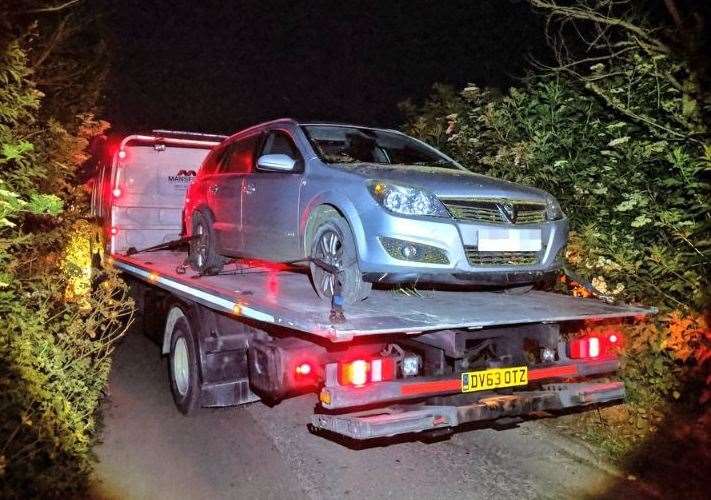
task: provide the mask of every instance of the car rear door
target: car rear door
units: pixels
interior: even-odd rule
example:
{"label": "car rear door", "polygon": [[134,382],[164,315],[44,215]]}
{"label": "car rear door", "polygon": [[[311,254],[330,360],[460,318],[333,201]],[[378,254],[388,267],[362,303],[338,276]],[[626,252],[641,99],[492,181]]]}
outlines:
{"label": "car rear door", "polygon": [[299,197],[304,168],[304,162],[301,154],[287,130],[268,130],[256,159],[265,154],[284,154],[296,161],[294,170],[286,172],[265,170],[260,168],[255,160],[255,168],[245,179],[243,190],[243,206],[242,211],[243,221],[244,245],[242,253],[251,257],[279,261],[293,260],[301,257],[298,235],[299,219]]}
{"label": "car rear door", "polygon": [[245,176],[253,169],[255,151],[258,144],[260,135],[256,133],[238,139],[228,146],[220,161],[217,172],[208,180],[206,185],[208,204],[215,218],[214,227],[216,233],[218,248],[223,253],[234,255],[240,254],[242,246],[242,229],[243,225],[242,204],[242,189]]}

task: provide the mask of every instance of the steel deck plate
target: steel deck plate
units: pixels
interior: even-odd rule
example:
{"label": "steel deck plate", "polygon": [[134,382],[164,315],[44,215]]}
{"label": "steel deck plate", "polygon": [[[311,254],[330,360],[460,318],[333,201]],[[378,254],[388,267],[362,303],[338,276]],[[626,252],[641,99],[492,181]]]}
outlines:
{"label": "steel deck plate", "polygon": [[[477,329],[486,327],[532,323],[643,316],[656,313],[656,309],[626,305],[614,305],[593,299],[584,299],[550,292],[534,291],[521,295],[473,291],[423,291],[420,296],[405,295],[391,290],[374,290],[369,298],[362,302],[344,308],[346,322],[334,325],[329,320],[330,305],[322,301],[313,290],[307,274],[291,271],[282,271],[261,267],[249,268],[231,275],[199,276],[188,268],[186,274],[179,274],[175,269],[185,261],[185,253],[162,251],[129,256],[113,255],[113,262],[117,268],[150,283],[215,309],[319,336],[335,341],[346,341],[358,336],[401,333],[410,334],[457,328]],[[236,266],[231,264],[224,271],[232,271]]]}

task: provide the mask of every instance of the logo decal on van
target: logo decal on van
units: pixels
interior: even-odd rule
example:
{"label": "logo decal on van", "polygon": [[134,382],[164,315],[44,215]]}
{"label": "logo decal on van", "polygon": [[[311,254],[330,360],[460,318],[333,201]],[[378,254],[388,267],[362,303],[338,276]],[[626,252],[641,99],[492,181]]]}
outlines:
{"label": "logo decal on van", "polygon": [[189,183],[193,180],[191,179],[196,176],[196,172],[193,170],[179,170],[176,176],[169,176],[168,179],[170,182],[174,182]]}

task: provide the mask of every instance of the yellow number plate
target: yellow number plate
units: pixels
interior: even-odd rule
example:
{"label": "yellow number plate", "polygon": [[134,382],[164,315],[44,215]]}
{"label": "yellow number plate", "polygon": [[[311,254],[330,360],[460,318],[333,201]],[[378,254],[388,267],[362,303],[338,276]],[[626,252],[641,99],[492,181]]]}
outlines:
{"label": "yellow number plate", "polygon": [[528,381],[528,368],[524,366],[521,367],[497,368],[479,371],[467,372],[461,374],[461,388],[462,392],[470,392],[516,386],[527,385]]}

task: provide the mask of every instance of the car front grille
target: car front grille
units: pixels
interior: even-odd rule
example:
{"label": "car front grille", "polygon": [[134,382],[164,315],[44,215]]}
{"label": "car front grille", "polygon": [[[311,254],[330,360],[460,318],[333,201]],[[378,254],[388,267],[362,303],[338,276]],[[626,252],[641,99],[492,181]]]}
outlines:
{"label": "car front grille", "polygon": [[539,264],[539,252],[531,251],[480,251],[475,247],[465,247],[465,251],[468,261],[471,266],[527,266]]}
{"label": "car front grille", "polygon": [[[440,199],[454,219],[464,221],[500,224],[511,223],[502,215],[499,205],[503,204],[506,200],[466,199]],[[510,203],[513,206],[515,215],[512,223],[517,224],[531,224],[540,223],[545,221],[545,205],[533,202],[514,201]]]}

